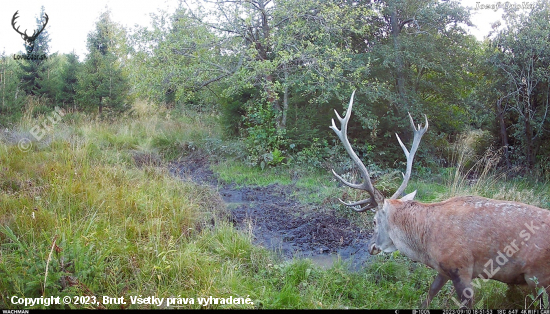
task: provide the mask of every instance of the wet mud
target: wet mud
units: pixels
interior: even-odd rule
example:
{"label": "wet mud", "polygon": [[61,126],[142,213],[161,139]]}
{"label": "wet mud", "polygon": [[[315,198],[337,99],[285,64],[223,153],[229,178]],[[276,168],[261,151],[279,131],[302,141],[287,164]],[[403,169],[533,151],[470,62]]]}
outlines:
{"label": "wet mud", "polygon": [[276,184],[265,186],[242,186],[238,187],[234,184],[219,182],[217,175],[210,168],[208,159],[198,151],[176,162],[172,162],[169,167],[172,174],[184,180],[190,180],[198,184],[207,185],[217,190],[231,213],[231,220],[237,228],[245,232],[251,232],[255,243],[275,252],[288,259],[295,258],[310,258],[313,262],[322,267],[329,268],[339,257],[348,263],[351,270],[358,270],[369,257],[367,244],[372,232],[362,230],[347,219],[319,205],[299,203],[292,195],[292,186],[284,186]]}

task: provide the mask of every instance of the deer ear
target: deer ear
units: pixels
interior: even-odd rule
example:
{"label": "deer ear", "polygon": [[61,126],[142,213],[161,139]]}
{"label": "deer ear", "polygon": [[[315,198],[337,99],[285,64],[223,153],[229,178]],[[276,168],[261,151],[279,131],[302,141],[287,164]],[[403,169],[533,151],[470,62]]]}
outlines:
{"label": "deer ear", "polygon": [[415,191],[404,196],[399,200],[403,201],[409,201],[413,200],[415,196],[417,191],[415,189]]}

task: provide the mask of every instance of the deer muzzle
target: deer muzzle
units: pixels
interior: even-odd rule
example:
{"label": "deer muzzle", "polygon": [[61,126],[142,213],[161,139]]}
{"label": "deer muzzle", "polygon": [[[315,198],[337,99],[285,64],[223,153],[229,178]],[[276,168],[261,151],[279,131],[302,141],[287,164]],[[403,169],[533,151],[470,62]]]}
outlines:
{"label": "deer muzzle", "polygon": [[381,249],[377,247],[375,243],[374,244],[374,240],[373,243],[370,244],[369,249],[369,253],[372,255],[376,255],[380,253],[381,251]]}

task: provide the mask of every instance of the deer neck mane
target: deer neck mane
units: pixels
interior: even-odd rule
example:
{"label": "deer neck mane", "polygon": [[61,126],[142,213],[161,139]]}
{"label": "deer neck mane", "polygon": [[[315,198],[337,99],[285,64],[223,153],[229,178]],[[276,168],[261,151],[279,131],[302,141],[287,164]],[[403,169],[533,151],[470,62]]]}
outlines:
{"label": "deer neck mane", "polygon": [[390,207],[388,214],[389,225],[392,226],[389,232],[392,240],[401,253],[416,261],[425,262],[425,258],[428,247],[428,239],[430,232],[429,224],[426,219],[429,214],[427,208],[419,206],[417,201],[410,201],[402,202],[397,200],[398,203]]}

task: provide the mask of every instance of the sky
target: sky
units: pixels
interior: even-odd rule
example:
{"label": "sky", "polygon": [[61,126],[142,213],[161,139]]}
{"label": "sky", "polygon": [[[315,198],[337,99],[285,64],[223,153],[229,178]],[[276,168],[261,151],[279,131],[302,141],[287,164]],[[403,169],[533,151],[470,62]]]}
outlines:
{"label": "sky", "polygon": [[106,5],[111,11],[112,20],[126,27],[132,27],[136,24],[144,26],[151,24],[149,14],[157,12],[158,8],[173,12],[178,4],[178,0],[150,0],[146,1],[140,0],[51,0],[30,0],[16,1],[0,0],[0,52],[5,51],[8,56],[24,50],[22,37],[12,28],[11,21],[15,12],[19,11],[18,17],[16,24],[23,33],[26,28],[30,36],[36,28],[36,18],[40,13],[42,4],[49,18],[47,29],[50,35],[50,52],[69,53],[74,50],[80,57],[81,62],[87,52],[86,45],[87,34],[94,29],[100,14],[105,11]]}
{"label": "sky", "polygon": [[[492,0],[463,0],[459,2],[464,6],[473,8],[471,11],[471,20],[476,27],[469,29],[470,33],[475,36],[479,40],[483,40],[485,36],[487,36],[491,30],[491,24],[497,21],[501,21],[503,12],[502,6],[513,6],[515,9],[520,10],[528,4],[534,4],[537,0],[498,0],[500,1]],[[491,7],[497,8],[495,10]]]}
{"label": "sky", "polygon": [[[28,28],[27,34],[31,35],[36,27],[35,20],[43,4],[49,17],[47,28],[50,35],[50,52],[69,53],[74,50],[80,57],[81,62],[86,52],[86,39],[89,32],[93,30],[101,12],[105,11],[107,6],[111,11],[113,20],[126,27],[133,27],[137,24],[144,26],[150,25],[149,13],[155,13],[160,8],[172,13],[178,5],[178,0],[85,0],[34,0],[14,1],[0,0],[0,52],[5,51],[8,56],[23,51],[23,41],[20,35],[15,32],[11,25],[11,20],[15,12],[19,10],[19,17],[17,23],[21,32]],[[472,22],[478,27],[468,30],[480,40],[490,32],[492,23],[501,19],[502,9],[494,10],[487,7],[491,5],[498,5],[513,4],[519,6],[524,2],[532,3],[536,0],[513,0],[507,1],[485,0],[462,0],[462,5],[472,7]]]}

